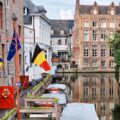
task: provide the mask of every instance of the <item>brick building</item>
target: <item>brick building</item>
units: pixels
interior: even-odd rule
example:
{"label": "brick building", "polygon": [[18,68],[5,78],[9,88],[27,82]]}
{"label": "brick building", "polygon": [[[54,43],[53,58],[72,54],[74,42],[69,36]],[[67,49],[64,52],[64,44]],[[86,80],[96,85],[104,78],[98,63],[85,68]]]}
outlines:
{"label": "brick building", "polygon": [[113,2],[109,5],[98,5],[95,1],[93,5],[80,5],[80,4],[79,0],[76,0],[76,4],[74,20],[75,20],[74,23],[73,40],[74,38],[72,53],[72,61],[75,61],[78,65],[81,70],[109,71],[113,71],[115,65],[112,50],[109,46],[108,36],[109,37],[115,31],[120,29],[120,6],[116,6]]}
{"label": "brick building", "polygon": [[17,17],[16,28],[16,30],[20,39],[20,42],[22,47],[19,51],[19,75],[22,75],[23,73],[23,0],[0,0],[0,57],[2,57],[4,64],[2,68],[0,68],[0,85],[7,85],[9,83],[10,85],[10,82],[11,78],[15,76],[15,68],[14,57],[8,64],[7,60],[7,56],[10,45],[12,39],[13,33],[13,22],[12,17],[13,13],[15,13]]}

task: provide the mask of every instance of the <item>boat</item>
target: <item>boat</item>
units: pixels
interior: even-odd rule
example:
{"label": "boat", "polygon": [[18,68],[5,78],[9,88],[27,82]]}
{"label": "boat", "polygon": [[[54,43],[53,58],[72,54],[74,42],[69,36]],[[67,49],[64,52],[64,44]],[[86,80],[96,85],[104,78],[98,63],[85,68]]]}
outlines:
{"label": "boat", "polygon": [[42,103],[38,102],[35,102],[35,106],[45,108],[49,108],[54,107],[54,103],[46,102]]}
{"label": "boat", "polygon": [[64,93],[66,90],[67,89],[65,85],[63,84],[51,84],[47,87],[46,92],[49,93],[60,93],[60,92]]}

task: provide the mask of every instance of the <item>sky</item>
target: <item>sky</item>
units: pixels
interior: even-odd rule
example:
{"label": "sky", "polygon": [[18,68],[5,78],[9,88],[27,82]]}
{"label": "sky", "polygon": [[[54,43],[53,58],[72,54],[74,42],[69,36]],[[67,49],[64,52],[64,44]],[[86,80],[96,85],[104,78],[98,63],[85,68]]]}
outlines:
{"label": "sky", "polygon": [[[77,0],[32,0],[33,3],[37,5],[43,5],[47,11],[47,17],[51,19],[73,19],[75,8],[75,1]],[[111,4],[112,1],[115,1],[113,2],[117,5],[119,5],[120,0],[97,0],[95,1],[100,5],[107,5]],[[93,4],[95,0],[80,0],[80,4],[88,4],[92,5]]]}

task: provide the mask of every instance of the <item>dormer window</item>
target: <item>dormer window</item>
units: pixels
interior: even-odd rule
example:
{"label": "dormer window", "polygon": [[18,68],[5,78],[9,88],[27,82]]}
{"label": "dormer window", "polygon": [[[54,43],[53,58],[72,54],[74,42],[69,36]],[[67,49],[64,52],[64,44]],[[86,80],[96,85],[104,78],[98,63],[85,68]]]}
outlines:
{"label": "dormer window", "polygon": [[97,15],[98,13],[98,6],[96,0],[93,5],[92,12],[93,15]]}
{"label": "dormer window", "polygon": [[95,15],[97,14],[97,10],[95,8],[93,11],[94,16]]}
{"label": "dormer window", "polygon": [[115,11],[113,10],[111,10],[111,15],[114,15],[115,13]]}
{"label": "dormer window", "polygon": [[108,13],[111,15],[115,15],[115,5],[113,1],[109,7],[109,9]]}
{"label": "dormer window", "polygon": [[54,30],[51,30],[51,34],[53,35],[54,34]]}
{"label": "dormer window", "polygon": [[61,35],[64,35],[64,30],[61,30]]}
{"label": "dormer window", "polygon": [[28,13],[28,8],[25,7],[23,13],[24,11],[24,15],[27,15]]}

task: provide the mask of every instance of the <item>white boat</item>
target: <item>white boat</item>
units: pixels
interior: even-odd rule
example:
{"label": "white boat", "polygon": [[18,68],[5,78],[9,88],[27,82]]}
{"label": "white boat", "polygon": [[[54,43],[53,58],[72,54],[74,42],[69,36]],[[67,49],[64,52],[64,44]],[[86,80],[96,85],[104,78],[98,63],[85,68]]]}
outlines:
{"label": "white boat", "polygon": [[71,104],[67,104],[67,105],[64,109],[61,116],[60,120],[99,120],[96,113],[95,109],[94,104],[90,104],[80,103],[69,103]]}
{"label": "white boat", "polygon": [[66,105],[67,104],[66,95],[63,93],[59,93],[53,94],[55,93],[51,93],[47,94],[42,94],[41,97],[52,98],[58,98],[58,104],[61,105]]}

